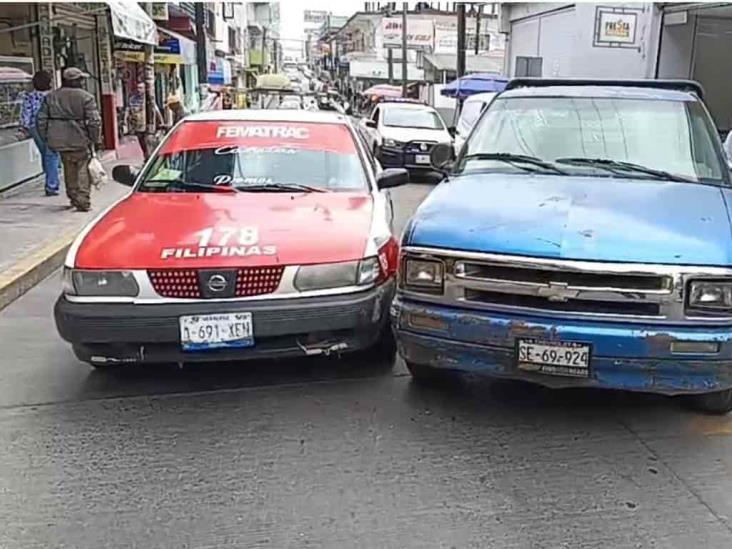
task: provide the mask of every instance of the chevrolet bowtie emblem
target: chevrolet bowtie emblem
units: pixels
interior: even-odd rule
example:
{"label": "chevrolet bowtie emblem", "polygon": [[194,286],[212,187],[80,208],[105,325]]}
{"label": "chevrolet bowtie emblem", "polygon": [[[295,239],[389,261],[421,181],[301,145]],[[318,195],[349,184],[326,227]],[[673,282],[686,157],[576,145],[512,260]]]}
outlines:
{"label": "chevrolet bowtie emblem", "polygon": [[556,282],[549,282],[547,285],[539,287],[537,293],[538,296],[547,298],[549,301],[558,302],[566,302],[570,299],[577,297],[579,291],[574,289],[570,289],[566,283]]}

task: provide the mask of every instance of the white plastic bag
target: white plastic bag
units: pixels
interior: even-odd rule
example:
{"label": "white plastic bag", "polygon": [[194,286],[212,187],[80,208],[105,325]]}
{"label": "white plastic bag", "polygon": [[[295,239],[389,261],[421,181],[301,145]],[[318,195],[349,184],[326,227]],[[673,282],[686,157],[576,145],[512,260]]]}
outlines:
{"label": "white plastic bag", "polygon": [[88,165],[88,169],[90,178],[91,185],[96,189],[98,189],[106,182],[107,176],[106,172],[101,162],[97,157],[95,153],[93,153]]}

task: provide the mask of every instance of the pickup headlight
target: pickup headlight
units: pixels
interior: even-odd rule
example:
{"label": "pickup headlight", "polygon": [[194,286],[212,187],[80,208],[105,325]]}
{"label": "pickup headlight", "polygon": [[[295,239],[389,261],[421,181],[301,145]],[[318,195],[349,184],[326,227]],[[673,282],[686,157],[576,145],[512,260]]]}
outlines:
{"label": "pickup headlight", "polygon": [[404,146],[404,143],[400,141],[393,139],[389,138],[385,138],[383,141],[383,146],[390,147],[396,147],[400,148]]}
{"label": "pickup headlight", "polygon": [[294,285],[299,291],[307,291],[328,289],[358,285],[368,285],[373,283],[378,279],[380,271],[378,258],[372,257],[357,261],[328,264],[303,266],[299,268],[295,276]]}
{"label": "pickup headlight", "polygon": [[63,290],[64,294],[89,297],[136,297],[139,293],[139,287],[132,272],[126,271],[95,271],[64,269]]}
{"label": "pickup headlight", "polygon": [[406,258],[402,266],[403,270],[402,277],[403,285],[406,289],[430,293],[442,293],[443,289],[444,275],[444,266],[442,262],[434,260],[430,260]]}
{"label": "pickup headlight", "polygon": [[691,281],[689,285],[688,307],[692,309],[713,311],[728,310],[732,311],[732,281]]}

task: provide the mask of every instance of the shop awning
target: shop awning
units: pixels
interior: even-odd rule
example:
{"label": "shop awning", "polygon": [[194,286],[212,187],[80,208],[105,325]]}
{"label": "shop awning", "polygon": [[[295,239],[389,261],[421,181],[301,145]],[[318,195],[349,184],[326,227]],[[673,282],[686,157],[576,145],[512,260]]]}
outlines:
{"label": "shop awning", "polygon": [[155,23],[139,4],[133,0],[107,0],[106,4],[110,7],[113,34],[117,37],[151,45],[158,45],[157,27]]}
{"label": "shop awning", "polygon": [[[503,70],[503,61],[502,57],[490,57],[486,55],[466,55],[466,70],[469,72],[492,73],[500,74]],[[456,71],[457,65],[457,54],[424,54],[424,60],[425,64],[430,64],[436,71]]]}

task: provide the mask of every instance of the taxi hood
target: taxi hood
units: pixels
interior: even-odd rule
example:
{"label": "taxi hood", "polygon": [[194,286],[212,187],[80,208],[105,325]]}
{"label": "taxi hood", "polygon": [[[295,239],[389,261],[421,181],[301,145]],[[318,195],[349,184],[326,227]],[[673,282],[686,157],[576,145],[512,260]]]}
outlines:
{"label": "taxi hood", "polygon": [[185,268],[316,264],[361,259],[365,252],[372,219],[373,198],[365,192],[289,193],[148,193],[136,192],[121,201],[95,223],[82,240],[75,255],[74,267],[89,269],[120,269]]}
{"label": "taxi hood", "polygon": [[732,266],[732,238],[728,208],[732,195],[729,189],[700,184],[637,179],[484,173],[460,176],[441,184],[420,207],[405,235],[405,245],[539,257],[597,261],[713,266]]}

